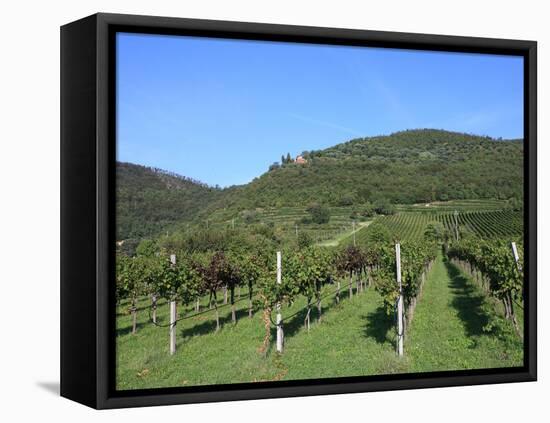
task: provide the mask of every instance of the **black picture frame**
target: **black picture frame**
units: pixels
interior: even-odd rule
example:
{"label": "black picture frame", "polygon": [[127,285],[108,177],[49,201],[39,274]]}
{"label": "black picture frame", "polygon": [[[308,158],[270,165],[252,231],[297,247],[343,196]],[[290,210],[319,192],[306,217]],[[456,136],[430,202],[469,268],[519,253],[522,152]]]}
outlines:
{"label": "black picture frame", "polygon": [[[531,381],[537,378],[536,264],[537,246],[536,165],[537,120],[537,44],[533,41],[525,41],[297,26],[98,13],[61,27],[61,395],[96,409],[344,393]],[[459,371],[277,382],[121,391],[114,390],[114,286],[112,282],[114,265],[115,91],[114,37],[117,31],[158,34],[187,35],[244,39],[412,49],[420,50],[482,53],[524,56],[524,65],[525,273],[525,343],[524,366],[520,368]]]}

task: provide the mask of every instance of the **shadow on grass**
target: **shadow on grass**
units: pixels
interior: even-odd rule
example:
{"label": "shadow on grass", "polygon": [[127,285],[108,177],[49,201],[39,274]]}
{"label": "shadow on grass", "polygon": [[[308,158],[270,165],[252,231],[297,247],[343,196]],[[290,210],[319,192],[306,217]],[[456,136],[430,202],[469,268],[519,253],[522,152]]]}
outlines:
{"label": "shadow on grass", "polygon": [[[119,304],[118,303],[117,308],[116,315],[117,317],[130,316],[130,305],[131,307],[130,301],[124,300]],[[143,304],[143,300],[140,300],[140,304],[136,306],[136,311],[139,313],[144,313],[149,314],[152,310],[152,304],[149,299],[147,304]],[[169,306],[169,302],[164,299],[165,298],[160,298],[157,302],[157,313],[161,313],[163,308],[166,307],[167,310]]]}
{"label": "shadow on grass", "polygon": [[[188,319],[184,319],[178,322],[179,335],[185,338],[200,335],[215,333],[216,327],[215,311],[212,309],[202,315]],[[305,330],[304,321],[307,314],[307,310],[305,307],[296,314],[292,316],[290,320],[285,320],[283,326],[285,338],[291,337],[301,330]],[[234,324],[231,319],[231,314],[228,306],[220,303],[220,322],[221,330],[226,326],[237,326],[242,319],[249,319],[249,314],[248,307],[237,309],[236,314],[237,322]],[[342,291],[340,298],[340,305],[336,301],[334,297],[322,299],[322,316],[334,307],[339,306],[349,300],[348,292],[346,288],[346,292]],[[318,310],[314,301],[311,308],[310,319],[312,327],[317,324]],[[123,335],[131,333],[131,324],[130,326],[117,329],[117,335]],[[271,328],[272,339],[276,339],[276,327]],[[192,312],[194,313],[194,309],[190,306],[187,306],[185,313]],[[165,319],[159,315],[159,323],[166,325]],[[263,311],[253,307],[254,316]],[[141,326],[153,323],[149,322],[138,323],[138,331]],[[285,308],[283,308],[283,318],[285,313]],[[355,288],[354,289],[354,295],[357,295]],[[201,312],[207,311],[204,307]]]}
{"label": "shadow on grass", "polygon": [[463,322],[468,336],[476,336],[490,334],[482,329],[489,323],[491,317],[488,310],[485,296],[473,285],[468,280],[455,266],[446,261],[445,265],[451,280],[450,287],[454,296],[451,305],[458,311],[458,316]]}
{"label": "shadow on grass", "polygon": [[[118,305],[116,315],[117,317],[128,316],[130,315],[130,307],[131,305],[129,300],[125,299]],[[142,312],[149,313],[152,309],[152,304],[150,299],[139,298],[139,305],[136,306],[137,313]],[[157,313],[161,313],[163,309],[168,310],[169,306],[169,301],[162,297],[157,300]],[[185,313],[194,312],[195,308],[195,303],[182,305],[178,301],[178,311],[182,306]],[[203,311],[209,307],[207,301],[203,298],[200,303],[201,307],[201,311]],[[223,304],[223,296],[217,300],[219,308],[223,307],[227,308],[228,304]],[[245,300],[244,294],[241,299],[237,299],[236,302]]]}
{"label": "shadow on grass", "polygon": [[391,317],[387,315],[383,306],[379,306],[375,311],[369,313],[362,318],[366,321],[365,324],[364,333],[365,337],[374,339],[377,343],[382,344],[391,341],[388,335],[389,331],[394,327],[394,323]]}
{"label": "shadow on grass", "polygon": [[[305,307],[289,320],[284,321],[283,324],[284,337],[289,338],[293,336],[302,329],[306,330],[304,323],[307,314],[307,310]],[[310,318],[311,326],[316,325],[317,308],[312,307],[310,314]],[[276,328],[272,328],[272,339],[276,339]]]}
{"label": "shadow on grass", "polygon": [[[321,322],[319,323],[318,320],[319,314],[315,300],[312,300],[310,316],[310,324],[312,328],[316,325],[319,324],[323,325],[323,319],[325,314],[332,309],[343,305],[350,300],[347,288],[346,291],[342,290],[340,294],[340,302],[336,302],[336,296],[332,295],[323,299],[321,303]],[[307,313],[307,309],[305,305],[297,314],[293,315],[290,320],[284,320],[283,322],[284,338],[291,337],[301,330],[305,330],[307,333],[307,328],[305,326],[305,320]],[[272,336],[276,336],[276,328],[272,328]],[[353,290],[354,296],[358,295],[355,288]],[[364,295],[367,291],[360,293],[360,295]],[[283,309],[283,319],[284,317],[284,307]]]}
{"label": "shadow on grass", "polygon": [[[130,323],[129,325],[122,327],[117,327],[116,330],[116,335],[117,337],[131,334],[132,328],[132,324]],[[136,325],[136,334],[139,334],[140,330],[150,324],[149,322],[140,322],[138,321]]]}
{"label": "shadow on grass", "polygon": [[[200,316],[202,322],[198,323],[199,317],[184,319],[178,322],[178,324],[181,328],[180,333],[182,337],[189,337],[211,333],[215,333],[216,325],[215,311],[213,308],[211,311]],[[237,326],[242,319],[249,319],[248,313],[248,309],[236,309],[236,323],[233,323],[231,319],[231,312],[227,313],[227,309],[222,309],[220,312],[220,331],[226,326]]]}

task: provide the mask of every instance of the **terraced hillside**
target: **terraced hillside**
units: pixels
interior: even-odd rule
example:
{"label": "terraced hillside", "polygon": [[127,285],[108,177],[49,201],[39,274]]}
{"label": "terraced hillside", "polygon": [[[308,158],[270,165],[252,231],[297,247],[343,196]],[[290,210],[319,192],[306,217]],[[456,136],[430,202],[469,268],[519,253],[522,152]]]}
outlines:
{"label": "terraced hillside", "polygon": [[[471,232],[483,238],[491,238],[520,235],[523,230],[523,216],[520,211],[503,210],[507,202],[500,200],[463,200],[432,203],[428,206],[424,205],[396,205],[398,211],[395,215],[358,218],[357,212],[362,206],[330,207],[330,220],[327,224],[304,223],[303,219],[310,216],[304,207],[289,207],[273,208],[242,212],[236,216],[227,211],[221,211],[210,216],[208,222],[203,220],[202,225],[211,229],[243,228],[252,223],[273,226],[282,237],[291,238],[301,232],[307,233],[314,242],[332,246],[353,241],[353,232],[357,242],[365,242],[368,235],[368,227],[371,222],[387,227],[391,233],[403,240],[417,240],[423,237],[427,225],[431,222],[441,222],[451,232],[455,230],[454,211],[458,211],[458,221],[460,232]],[[376,225],[369,230],[375,230]]]}
{"label": "terraced hillside", "polygon": [[396,210],[404,212],[419,212],[431,214],[445,212],[453,212],[456,210],[460,212],[473,211],[488,211],[501,210],[505,204],[502,200],[490,199],[485,199],[481,200],[465,200],[439,201],[424,203],[401,205],[396,206]]}
{"label": "terraced hillside", "polygon": [[[359,228],[360,222],[353,218],[354,207],[330,207],[330,218],[328,223],[318,224],[304,221],[308,219],[309,214],[304,207],[282,207],[277,209],[272,208],[241,212],[235,216],[230,214],[217,213],[210,216],[208,224],[211,229],[222,229],[232,227],[236,228],[245,227],[250,224],[256,223],[273,226],[282,235],[288,237],[295,235],[300,232],[304,232],[311,236],[314,241],[318,242],[331,239],[345,233],[353,230],[354,220],[357,228]],[[202,223],[206,226],[206,221]]]}

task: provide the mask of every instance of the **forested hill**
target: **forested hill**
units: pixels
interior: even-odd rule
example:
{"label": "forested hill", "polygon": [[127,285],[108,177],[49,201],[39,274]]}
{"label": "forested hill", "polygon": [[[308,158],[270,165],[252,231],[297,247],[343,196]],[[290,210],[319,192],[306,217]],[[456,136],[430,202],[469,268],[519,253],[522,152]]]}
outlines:
{"label": "forested hill", "polygon": [[176,222],[191,220],[203,209],[220,196],[222,190],[210,187],[200,182],[175,174],[161,170],[128,163],[117,163],[117,180],[116,184],[117,200],[117,239],[139,238],[156,234]]}
{"label": "forested hill", "polygon": [[305,207],[314,201],[328,205],[354,205],[380,201],[402,204],[459,199],[523,199],[523,142],[519,140],[502,140],[437,130],[409,130],[385,136],[356,139],[319,151],[304,152],[305,163],[289,163],[272,165],[266,172],[248,184],[219,190],[190,179],[162,171],[121,162],[117,167],[118,220],[117,225],[117,239],[139,238],[156,234],[173,223],[191,221],[199,216],[203,219],[223,208],[225,215],[256,208],[291,206]]}
{"label": "forested hill", "polygon": [[220,198],[224,207],[246,209],[257,207],[304,206],[314,201],[334,205],[346,205],[378,201],[382,199],[401,204],[424,202],[437,200],[495,198],[522,198],[523,176],[523,142],[519,140],[497,140],[489,138],[438,130],[409,130],[385,136],[356,139],[319,151],[304,152],[305,164],[289,163],[275,167],[246,185],[233,190]]}

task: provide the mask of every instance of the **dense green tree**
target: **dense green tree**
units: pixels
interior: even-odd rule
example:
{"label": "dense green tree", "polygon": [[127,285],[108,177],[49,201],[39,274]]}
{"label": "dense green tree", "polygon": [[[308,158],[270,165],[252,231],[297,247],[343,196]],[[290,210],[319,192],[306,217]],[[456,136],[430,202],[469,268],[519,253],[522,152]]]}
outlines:
{"label": "dense green tree", "polygon": [[374,208],[375,212],[382,215],[391,215],[395,213],[395,208],[387,199],[383,198],[384,199],[380,199],[375,203]]}
{"label": "dense green tree", "polygon": [[322,224],[330,222],[330,209],[322,204],[316,203],[311,203],[306,209],[310,216],[312,222],[318,224]]}
{"label": "dense green tree", "polygon": [[369,202],[367,202],[362,205],[360,214],[361,214],[362,217],[367,218],[373,217],[375,214],[375,209],[373,205]]}
{"label": "dense green tree", "polygon": [[354,204],[355,200],[354,195],[351,193],[346,193],[348,194],[343,194],[341,198],[340,197],[339,205],[344,206],[350,206]]}

